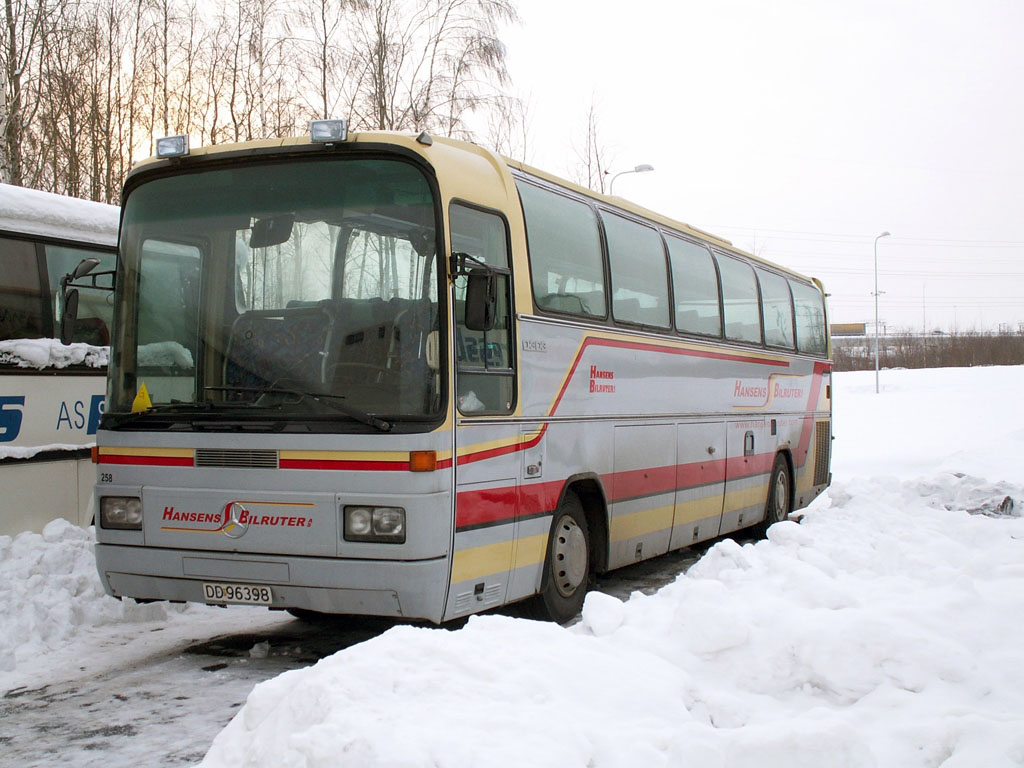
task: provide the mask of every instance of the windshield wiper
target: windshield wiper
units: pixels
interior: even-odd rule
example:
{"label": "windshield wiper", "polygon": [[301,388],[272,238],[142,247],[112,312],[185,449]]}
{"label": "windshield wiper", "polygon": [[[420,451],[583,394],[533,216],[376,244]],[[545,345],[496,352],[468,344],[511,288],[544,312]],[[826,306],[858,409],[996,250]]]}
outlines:
{"label": "windshield wiper", "polygon": [[213,403],[202,403],[172,402],[172,403],[153,405],[142,411],[126,413],[113,413],[105,414],[105,418],[108,422],[109,427],[116,428],[135,422],[153,415],[176,414],[182,414],[194,411],[209,411]]}
{"label": "windshield wiper", "polygon": [[383,432],[389,432],[392,428],[392,423],[344,403],[336,401],[346,399],[341,395],[326,394],[272,385],[265,387],[243,387],[239,386],[223,387],[204,387],[205,390],[209,390],[254,393],[258,395],[269,394],[282,394],[295,396],[301,399],[310,399],[327,406],[348,416],[357,422],[365,424]]}

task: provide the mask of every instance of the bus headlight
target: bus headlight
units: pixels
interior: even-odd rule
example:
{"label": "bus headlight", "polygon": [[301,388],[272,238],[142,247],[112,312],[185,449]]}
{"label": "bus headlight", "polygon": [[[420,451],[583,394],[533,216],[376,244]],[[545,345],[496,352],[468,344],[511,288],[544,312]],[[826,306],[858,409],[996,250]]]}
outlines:
{"label": "bus headlight", "polygon": [[141,499],[134,497],[100,497],[100,526],[105,529],[142,530],[142,504]]}
{"label": "bus headlight", "polygon": [[406,538],[406,513],[403,508],[397,507],[345,506],[343,510],[344,526],[344,537],[345,541],[362,542],[404,543]]}

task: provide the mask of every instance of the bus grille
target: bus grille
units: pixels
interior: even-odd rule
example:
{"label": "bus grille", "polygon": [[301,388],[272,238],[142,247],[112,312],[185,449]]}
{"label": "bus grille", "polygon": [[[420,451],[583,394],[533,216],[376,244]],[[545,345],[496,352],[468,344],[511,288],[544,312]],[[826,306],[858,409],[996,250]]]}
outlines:
{"label": "bus grille", "polygon": [[278,468],[279,464],[277,450],[247,450],[195,449],[195,467],[243,468]]}
{"label": "bus grille", "polygon": [[828,483],[831,444],[830,425],[828,421],[818,421],[815,426],[815,465],[814,486],[822,485]]}

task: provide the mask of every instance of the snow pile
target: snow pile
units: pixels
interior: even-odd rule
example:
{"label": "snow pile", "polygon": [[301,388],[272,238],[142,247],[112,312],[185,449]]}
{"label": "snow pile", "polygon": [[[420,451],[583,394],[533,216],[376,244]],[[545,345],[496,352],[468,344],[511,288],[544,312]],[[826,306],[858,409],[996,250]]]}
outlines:
{"label": "snow pile", "polygon": [[190,350],[179,343],[170,341],[141,345],[138,350],[138,365],[143,366],[151,366],[189,368],[193,367],[193,358]]}
{"label": "snow pile", "polygon": [[0,230],[33,234],[63,239],[81,240],[86,242],[113,246],[117,241],[120,211],[119,207],[0,183]]}
{"label": "snow pile", "polygon": [[1024,649],[1020,634],[1024,605],[1024,517],[970,515],[962,502],[988,509],[1010,495],[1019,510],[1024,489],[1006,483],[996,489],[974,478],[942,475],[927,481],[865,480],[840,485],[799,524],[779,523],[757,545],[720,541],[686,574],[654,596],[635,595],[626,604],[601,593],[588,596],[581,624],[569,629],[497,616],[475,618],[460,632],[402,627],[303,669],[256,686],[242,711],[216,739],[202,766],[592,766],[929,766],[1009,765],[1024,760]]}
{"label": "snow pile", "polygon": [[117,601],[105,595],[99,581],[93,552],[94,540],[92,530],[85,530],[63,519],[50,521],[40,534],[26,532],[13,537],[0,535],[0,671],[11,672],[21,663],[36,659],[39,655],[65,646],[86,629],[113,623],[151,621],[166,618],[171,610],[181,610],[164,604],[138,605],[130,601]]}
{"label": "snow pile", "polygon": [[0,447],[0,459],[10,458],[25,459],[35,456],[40,453],[64,451],[78,451],[84,449],[91,448],[95,443],[90,442],[88,443],[72,444],[58,443],[35,446],[15,447]]}
{"label": "snow pile", "polygon": [[109,356],[109,346],[95,346],[79,342],[65,345],[56,339],[40,339],[19,339],[0,341],[0,364],[12,364],[22,368],[63,368],[73,365],[84,365],[94,368],[102,368],[108,366]]}

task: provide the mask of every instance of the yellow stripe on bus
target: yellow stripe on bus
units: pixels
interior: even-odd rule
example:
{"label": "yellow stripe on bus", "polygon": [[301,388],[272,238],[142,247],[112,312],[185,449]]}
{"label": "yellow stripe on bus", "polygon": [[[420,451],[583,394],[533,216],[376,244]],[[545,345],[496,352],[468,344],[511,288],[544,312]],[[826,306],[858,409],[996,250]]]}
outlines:
{"label": "yellow stripe on bus", "polygon": [[720,515],[722,511],[722,497],[717,493],[706,497],[677,503],[673,525],[677,526],[691,523]]}
{"label": "yellow stripe on bus", "polygon": [[611,541],[616,542],[646,535],[655,532],[668,529],[672,527],[674,505],[668,505],[617,516],[611,518]]}
{"label": "yellow stripe on bus", "polygon": [[130,456],[176,458],[194,458],[194,449],[168,448],[142,447],[105,446],[99,448],[99,455],[104,456],[110,455],[123,456]]}
{"label": "yellow stripe on bus", "polygon": [[534,566],[544,562],[546,556],[548,544],[548,534],[544,533],[519,539],[515,552],[514,569],[530,566]]}
{"label": "yellow stripe on bus", "polygon": [[[650,509],[612,517],[611,522],[611,542],[618,542],[651,534],[696,521],[718,516],[723,510],[721,496],[713,495],[708,497]],[[755,487],[732,491],[726,495],[724,511],[728,512],[753,507],[763,506],[767,497],[768,484]]]}
{"label": "yellow stripe on bus", "polygon": [[539,565],[545,561],[549,534],[543,533],[522,538],[516,542],[511,540],[460,550],[455,553],[452,570],[452,584],[470,581],[479,581],[496,574],[504,576],[511,565],[512,569]]}
{"label": "yellow stripe on bus", "polygon": [[764,506],[767,500],[768,484],[765,484],[746,489],[735,490],[726,494],[724,511],[729,512],[757,506]]}
{"label": "yellow stripe on bus", "polygon": [[472,580],[478,580],[495,573],[506,573],[511,562],[514,543],[512,539],[504,541],[456,551],[453,559],[451,583],[455,584]]}

